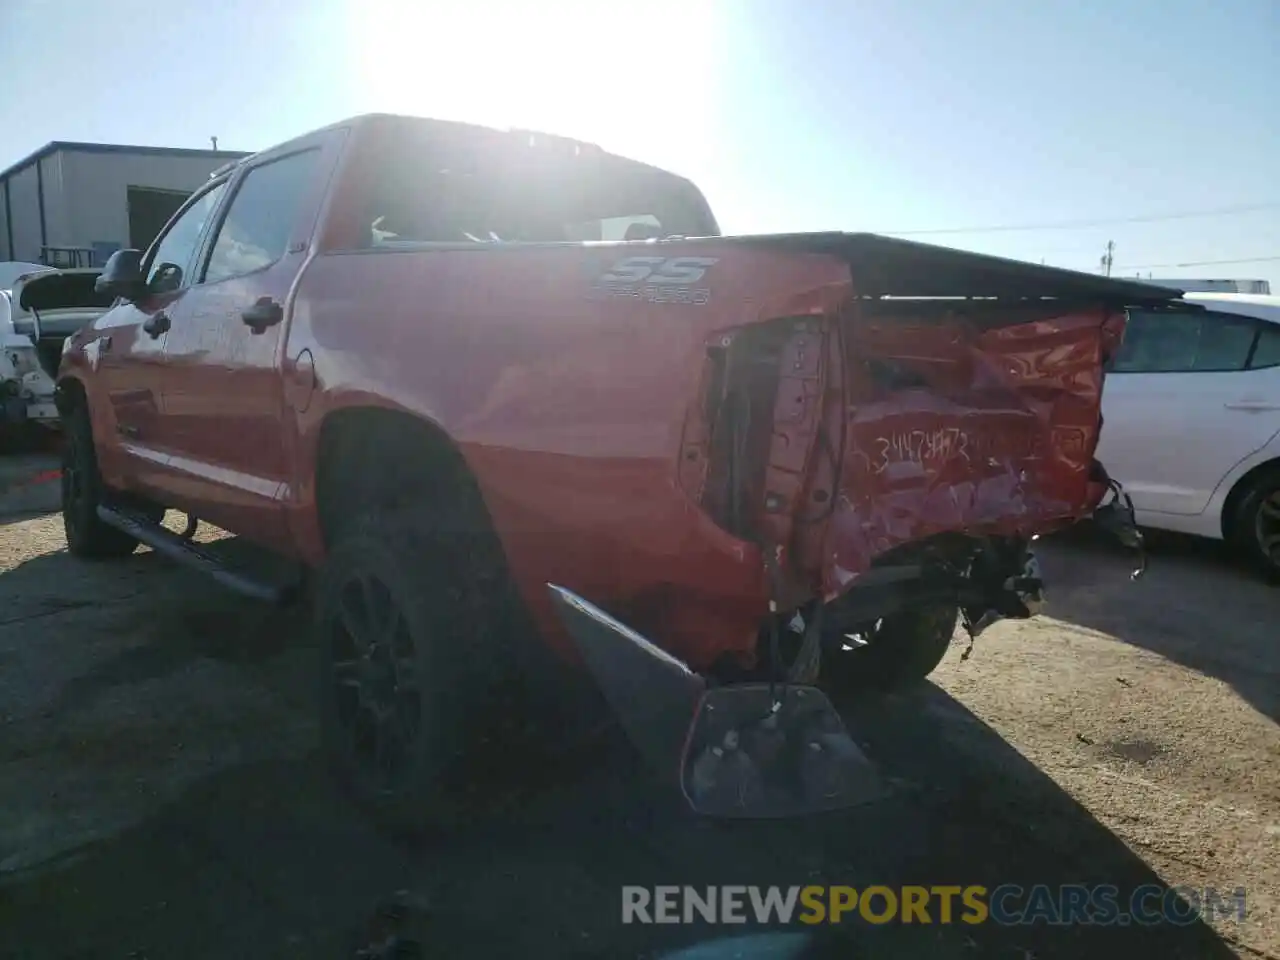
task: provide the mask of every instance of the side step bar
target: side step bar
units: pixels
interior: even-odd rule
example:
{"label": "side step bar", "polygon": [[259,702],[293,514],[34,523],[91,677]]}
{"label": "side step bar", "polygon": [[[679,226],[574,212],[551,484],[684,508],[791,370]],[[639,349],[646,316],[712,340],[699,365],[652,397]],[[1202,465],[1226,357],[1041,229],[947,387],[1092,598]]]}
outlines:
{"label": "side step bar", "polygon": [[100,505],[96,513],[101,521],[127,534],[169,558],[208,575],[224,586],[245,596],[282,606],[296,597],[296,585],[274,585],[229,568],[223,561],[164,527],[123,509]]}

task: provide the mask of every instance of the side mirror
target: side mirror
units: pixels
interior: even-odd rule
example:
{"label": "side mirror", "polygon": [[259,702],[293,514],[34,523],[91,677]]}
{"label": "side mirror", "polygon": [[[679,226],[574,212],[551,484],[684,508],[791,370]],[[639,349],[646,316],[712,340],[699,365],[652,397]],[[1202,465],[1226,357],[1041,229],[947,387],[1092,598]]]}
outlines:
{"label": "side mirror", "polygon": [[134,249],[121,249],[111,255],[95,281],[95,292],[114,297],[121,297],[129,301],[135,301],[143,297],[146,291],[145,277],[142,272],[142,251]]}

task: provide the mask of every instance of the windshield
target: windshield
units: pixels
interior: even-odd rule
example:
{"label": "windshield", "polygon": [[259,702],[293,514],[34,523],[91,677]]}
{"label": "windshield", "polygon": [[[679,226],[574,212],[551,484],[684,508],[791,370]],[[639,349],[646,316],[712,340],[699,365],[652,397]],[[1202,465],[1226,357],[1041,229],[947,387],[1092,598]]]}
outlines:
{"label": "windshield", "polygon": [[682,177],[597,151],[580,151],[571,146],[534,144],[517,135],[485,131],[447,144],[408,133],[393,138],[367,168],[370,186],[364,224],[368,232],[364,243],[375,247],[410,242],[568,242],[647,239],[656,237],[717,235],[719,231],[700,192]]}

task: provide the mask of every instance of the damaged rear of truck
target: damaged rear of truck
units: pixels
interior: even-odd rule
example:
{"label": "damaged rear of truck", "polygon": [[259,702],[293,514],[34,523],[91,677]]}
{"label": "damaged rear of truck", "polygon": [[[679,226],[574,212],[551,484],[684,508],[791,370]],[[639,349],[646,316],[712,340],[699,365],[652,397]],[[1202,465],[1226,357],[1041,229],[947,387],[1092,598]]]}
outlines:
{"label": "damaged rear of truck", "polygon": [[791,590],[816,591],[842,624],[876,620],[934,595],[957,604],[974,632],[993,615],[1027,616],[1022,590],[1004,586],[1024,574],[1030,540],[1092,515],[1113,485],[1094,456],[1100,429],[1104,367],[1123,336],[1125,304],[1162,299],[1152,288],[870,236],[806,237],[761,241],[777,248],[827,253],[850,264],[848,287],[822,291],[830,300],[803,315],[764,322],[726,336],[708,351],[705,392],[689,426],[705,451],[684,481],[719,525],[777,557],[788,575],[773,588],[783,607]]}
{"label": "damaged rear of truck", "polygon": [[[316,392],[302,421],[304,451],[332,413],[370,397],[431,422],[457,451],[518,591],[548,646],[586,666],[638,748],[702,812],[730,816],[782,815],[844,805],[874,794],[876,779],[832,706],[869,689],[888,689],[928,676],[944,655],[959,622],[972,638],[999,618],[1033,616],[1045,593],[1032,547],[1034,538],[1098,514],[1131,545],[1138,542],[1121,498],[1095,459],[1106,360],[1122,340],[1126,307],[1178,299],[1178,291],[853,232],[723,237],[702,192],[682,177],[575,142],[377,117],[355,126],[332,185],[319,251],[299,279],[284,354],[313,356]],[[385,453],[398,434],[319,447]],[[328,564],[314,532],[303,557]],[[477,637],[458,627],[446,642],[474,646]],[[319,458],[317,489],[327,490],[325,462]],[[312,525],[304,497],[297,528]],[[361,472],[396,477],[404,466]]]}
{"label": "damaged rear of truck", "polygon": [[678,484],[715,526],[745,546],[760,569],[764,612],[740,604],[741,617],[761,613],[757,629],[732,630],[725,610],[710,649],[697,645],[689,659],[706,665],[700,674],[672,655],[668,636],[651,638],[577,594],[552,584],[554,599],[584,659],[634,740],[657,766],[673,770],[694,808],[724,816],[770,816],[847,805],[880,792],[871,767],[845,732],[828,695],[838,703],[859,690],[892,688],[925,677],[942,660],[959,621],[971,641],[999,618],[1030,618],[1042,607],[1045,588],[1032,547],[1038,537],[1094,516],[1130,547],[1142,547],[1123,493],[1095,459],[1105,368],[1123,335],[1125,306],[1169,299],[1151,287],[867,235],[814,234],[733,239],[707,248],[720,257],[684,258],[677,269],[766,253],[839,263],[845,275],[765,304],[760,320],[708,337],[699,384],[684,421]]}

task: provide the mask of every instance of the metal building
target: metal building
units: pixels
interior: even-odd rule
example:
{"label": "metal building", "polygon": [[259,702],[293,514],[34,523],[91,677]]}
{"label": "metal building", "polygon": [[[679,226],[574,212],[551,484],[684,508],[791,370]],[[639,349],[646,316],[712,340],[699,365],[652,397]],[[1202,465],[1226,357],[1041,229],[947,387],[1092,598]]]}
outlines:
{"label": "metal building", "polygon": [[175,210],[216,168],[247,154],[229,151],[136,146],[54,141],[0,173],[0,260],[39,262],[58,267],[100,265],[112,251],[126,246],[144,250]]}

